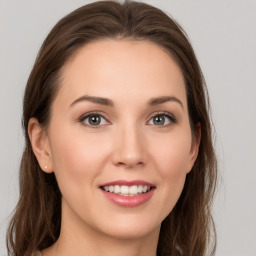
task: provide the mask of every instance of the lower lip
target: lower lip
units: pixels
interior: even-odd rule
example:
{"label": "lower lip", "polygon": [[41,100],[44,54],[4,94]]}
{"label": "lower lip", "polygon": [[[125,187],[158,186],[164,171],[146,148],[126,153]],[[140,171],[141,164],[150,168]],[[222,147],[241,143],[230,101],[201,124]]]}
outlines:
{"label": "lower lip", "polygon": [[106,197],[108,199],[118,205],[124,207],[136,207],[141,205],[147,202],[153,195],[155,189],[152,189],[148,192],[144,193],[133,196],[123,196],[116,194],[107,192],[103,190],[101,190]]}

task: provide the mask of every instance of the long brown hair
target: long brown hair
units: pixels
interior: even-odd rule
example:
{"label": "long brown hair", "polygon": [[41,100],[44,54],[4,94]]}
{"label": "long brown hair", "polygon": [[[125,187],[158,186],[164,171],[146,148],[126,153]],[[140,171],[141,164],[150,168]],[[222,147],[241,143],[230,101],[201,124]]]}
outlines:
{"label": "long brown hair", "polygon": [[178,64],[183,74],[185,81],[190,121],[192,132],[197,123],[201,123],[201,142],[197,159],[192,170],[187,176],[183,192],[175,207],[162,223],[157,251],[159,256],[196,256],[213,255],[215,251],[215,231],[211,213],[211,206],[217,178],[217,167],[212,138],[211,121],[209,117],[209,101],[204,79],[199,65],[193,50],[185,33],[175,21],[159,9],[143,3],[126,1],[122,4],[114,1],[101,1],[86,5],[74,11],[59,21],[51,31],[45,40],[40,50],[28,80],[24,98],[23,115],[23,126],[25,134],[25,147],[20,168],[20,197],[7,233],[7,246],[9,255],[20,256],[31,256],[36,249],[41,250],[50,246],[57,240],[60,233],[61,220],[61,195],[54,174],[47,174],[41,170],[32,149],[28,134],[28,120],[33,117],[37,118],[41,125],[46,127],[49,122],[51,114],[51,105],[59,89],[61,69],[67,62],[81,47],[90,42],[107,38],[151,41],[165,49]]}

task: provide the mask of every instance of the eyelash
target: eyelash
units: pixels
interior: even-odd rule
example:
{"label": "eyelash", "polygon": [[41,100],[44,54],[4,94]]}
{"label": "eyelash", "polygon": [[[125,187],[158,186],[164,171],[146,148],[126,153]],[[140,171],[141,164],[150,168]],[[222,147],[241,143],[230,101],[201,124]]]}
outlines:
{"label": "eyelash", "polygon": [[[168,119],[169,120],[168,124],[160,125],[159,126],[159,128],[162,128],[170,126],[172,124],[178,123],[177,122],[177,120],[174,115],[171,114],[167,112],[158,112],[160,113],[156,113],[149,119],[152,120],[154,118],[158,117],[162,117],[162,116]],[[156,126],[158,126],[158,125],[154,125]],[[155,124],[151,124],[153,125]]]}
{"label": "eyelash", "polygon": [[[82,124],[91,128],[100,128],[103,126],[111,124],[108,120],[108,119],[103,116],[105,115],[103,115],[98,112],[91,112],[84,115],[83,115],[79,118],[79,122],[83,123]],[[177,122],[177,120],[174,115],[171,114],[167,112],[158,112],[160,113],[155,113],[154,115],[150,117],[149,122],[148,120],[147,125],[153,118],[160,117],[164,117],[168,119],[169,120],[168,124],[159,125],[153,124],[151,125],[157,126],[159,126],[159,128],[162,128],[170,126],[172,124],[178,123]],[[86,124],[85,121],[88,117],[89,119],[91,117],[100,117],[100,118],[105,120],[106,124],[100,125],[101,124],[97,125]],[[150,125],[152,124],[148,124]]]}
{"label": "eyelash", "polygon": [[[79,122],[83,123],[82,124],[91,128],[101,128],[103,126],[110,124],[110,123],[103,115],[98,112],[91,112],[89,113],[88,113],[84,115],[83,115],[79,118]],[[89,118],[92,117],[100,117],[100,118],[105,120],[107,124],[101,125],[96,125],[86,124],[85,121],[88,117]]]}

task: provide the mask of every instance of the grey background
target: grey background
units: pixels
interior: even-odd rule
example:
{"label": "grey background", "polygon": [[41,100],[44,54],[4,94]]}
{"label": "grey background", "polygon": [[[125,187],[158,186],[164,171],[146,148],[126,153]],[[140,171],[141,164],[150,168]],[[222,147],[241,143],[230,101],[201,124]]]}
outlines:
{"label": "grey background", "polygon": [[[255,146],[256,142],[256,81],[255,77],[256,69],[256,2],[252,0],[217,0],[213,1],[199,0],[153,0],[143,1],[161,8],[173,16],[183,27],[188,34],[197,55],[206,79],[211,97],[213,117],[217,134],[216,139],[216,145],[219,162],[221,180],[214,206],[214,214],[217,228],[218,238],[217,256],[256,256],[256,170],[255,166],[256,152]],[[18,168],[24,143],[21,127],[21,113],[23,92],[27,79],[40,45],[52,26],[64,15],[76,8],[91,1],[75,0],[71,1],[33,0],[0,0],[0,128],[0,255],[6,255],[5,242],[5,233],[9,216],[18,198]]]}

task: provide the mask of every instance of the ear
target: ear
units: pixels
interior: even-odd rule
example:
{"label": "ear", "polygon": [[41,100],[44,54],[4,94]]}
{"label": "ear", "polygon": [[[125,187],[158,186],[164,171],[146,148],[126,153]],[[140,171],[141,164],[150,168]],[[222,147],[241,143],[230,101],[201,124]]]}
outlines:
{"label": "ear", "polygon": [[33,151],[41,168],[44,172],[49,173],[53,172],[52,167],[52,160],[50,147],[48,137],[45,129],[43,129],[36,118],[32,118],[29,120],[28,129],[28,133]]}
{"label": "ear", "polygon": [[199,148],[201,140],[201,123],[197,123],[195,130],[192,136],[192,140],[190,152],[190,156],[188,168],[188,172],[186,173],[189,173],[193,167],[194,164],[197,158],[199,150]]}

